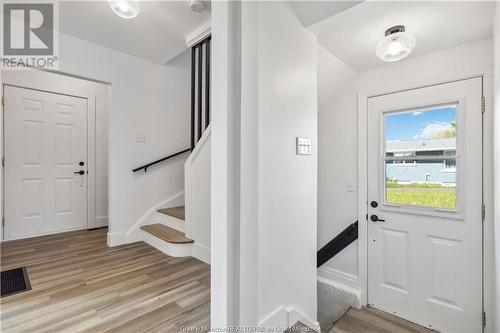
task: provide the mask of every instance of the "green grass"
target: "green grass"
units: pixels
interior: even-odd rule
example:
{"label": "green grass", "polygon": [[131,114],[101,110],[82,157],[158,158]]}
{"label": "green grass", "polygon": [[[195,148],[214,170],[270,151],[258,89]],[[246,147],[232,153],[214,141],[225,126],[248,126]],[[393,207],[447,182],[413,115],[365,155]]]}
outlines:
{"label": "green grass", "polygon": [[430,183],[414,183],[402,184],[392,181],[387,181],[387,187],[390,188],[448,188],[440,184]]}
{"label": "green grass", "polygon": [[398,186],[405,189],[391,188],[387,188],[386,192],[387,198],[387,202],[392,204],[405,205],[429,207],[435,208],[452,209],[456,208],[456,195],[454,191],[436,190],[437,191],[429,190],[419,190],[417,187],[413,190],[405,186]]}

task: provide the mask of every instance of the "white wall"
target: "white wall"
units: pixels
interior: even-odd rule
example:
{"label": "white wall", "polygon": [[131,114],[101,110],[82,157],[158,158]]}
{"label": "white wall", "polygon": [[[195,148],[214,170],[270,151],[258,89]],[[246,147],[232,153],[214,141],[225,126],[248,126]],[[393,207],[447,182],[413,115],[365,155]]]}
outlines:
{"label": "white wall", "polygon": [[495,211],[495,245],[496,249],[495,254],[495,268],[496,288],[495,292],[496,308],[495,307],[496,332],[500,332],[500,3],[497,2],[495,6],[494,18],[493,22],[495,22],[494,33],[495,89],[494,97],[495,101],[494,130],[494,156],[495,160],[494,173],[494,183],[495,199],[494,203]]}
{"label": "white wall", "polygon": [[[174,60],[169,66],[163,66],[72,37],[60,34],[60,71],[111,83],[111,102],[109,118],[109,202],[110,240],[113,245],[124,242],[125,233],[144,214],[154,205],[183,190],[183,164],[186,157],[180,157],[159,166],[150,168],[146,175],[142,172],[132,173],[132,168],[189,147],[189,117],[190,90],[189,57],[187,53]],[[146,135],[146,143],[135,143],[136,134]],[[104,199],[100,204],[105,205]]]}
{"label": "white wall", "polygon": [[[0,117],[0,137],[3,138],[3,117],[4,116]],[[3,223],[0,223],[0,242],[2,241],[3,235]],[[0,90],[0,100],[3,100],[3,85]],[[0,205],[0,216],[4,217],[3,212],[3,205]],[[3,189],[3,177],[0,177],[0,188]],[[2,80],[2,72],[0,69],[0,82],[4,82]],[[3,104],[2,106],[2,115],[3,113]],[[2,197],[2,201],[3,203],[3,199]]]}
{"label": "white wall", "polygon": [[193,256],[210,264],[211,232],[211,127],[208,127],[185,163],[185,190],[186,236],[194,240],[193,249]]}
{"label": "white wall", "polygon": [[213,1],[212,6],[211,18],[212,26],[212,92],[211,107],[212,117],[211,121],[212,135],[211,139],[212,147],[211,174],[211,275],[210,320],[212,328],[224,328],[238,323],[237,313],[239,306],[237,291],[237,251],[235,235],[238,224],[239,210],[239,172],[239,119],[240,71],[239,67],[240,55],[240,1]]}
{"label": "white wall", "polygon": [[[493,205],[492,166],[492,121],[493,51],[491,38],[458,46],[422,56],[386,65],[360,73],[353,79],[346,83],[346,87],[328,103],[319,107],[319,128],[318,229],[319,238],[318,247],[330,240],[355,219],[357,214],[357,193],[348,191],[347,182],[357,179],[357,106],[356,97],[357,91],[366,96],[397,91],[481,74],[485,74],[485,94],[487,102],[487,111],[485,115],[485,140],[488,144],[485,153],[485,187],[487,214],[485,237],[485,289],[485,303],[488,310],[492,311],[493,297],[492,292],[494,284],[493,257],[493,237],[492,220]],[[338,282],[364,289],[360,277],[357,246],[353,243],[341,253],[324,265],[320,273]],[[329,75],[339,75],[338,69],[331,71]],[[323,85],[328,84],[320,81],[319,86]],[[321,62],[318,68],[323,68]],[[345,67],[340,72],[346,72]]]}
{"label": "white wall", "polygon": [[[281,306],[292,306],[311,319],[316,319],[316,259],[317,159],[317,110],[316,69],[317,60],[316,45],[316,37],[304,28],[289,6],[283,3],[259,3],[259,69],[259,213],[259,305],[259,318],[263,319]],[[311,156],[296,156],[295,140],[296,136],[311,138],[313,143]]]}
{"label": "white wall", "polygon": [[[288,4],[279,2],[244,2],[242,6],[241,101],[241,176],[240,255],[240,323],[247,325],[259,324],[269,327],[287,325],[288,307],[294,308],[290,315],[301,317],[315,325],[316,317],[316,242],[317,148],[316,38],[301,25]],[[313,139],[312,156],[295,155],[295,139],[298,135]]]}
{"label": "white wall", "polygon": [[344,89],[357,75],[357,72],[337,58],[332,53],[322,46],[318,44],[318,66],[317,71],[318,75],[317,79],[318,83],[318,111],[320,112],[328,107],[330,103],[334,103],[336,98],[340,91]]}
{"label": "white wall", "polygon": [[[325,49],[319,45],[318,60],[318,192],[318,250],[350,224],[357,220],[357,192],[348,192],[348,181],[356,187],[357,168],[352,166],[352,162],[356,163],[357,150],[352,148],[356,146],[357,121],[356,112],[357,100],[353,83],[357,76],[356,72]],[[335,275],[346,283],[351,279],[356,280],[358,275],[357,248],[357,242],[354,242],[321,269]],[[356,141],[346,142],[346,138],[352,139]],[[350,163],[342,163],[343,159]],[[335,124],[333,129],[331,124]]]}

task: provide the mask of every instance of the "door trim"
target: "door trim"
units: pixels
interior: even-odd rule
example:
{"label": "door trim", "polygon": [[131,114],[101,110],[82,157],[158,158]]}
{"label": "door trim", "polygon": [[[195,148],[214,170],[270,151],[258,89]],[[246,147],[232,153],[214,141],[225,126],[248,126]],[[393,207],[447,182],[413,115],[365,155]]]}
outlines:
{"label": "door trim", "polygon": [[[368,260],[369,256],[368,251],[368,157],[368,99],[388,95],[436,86],[478,78],[481,78],[481,91],[484,99],[485,93],[485,74],[480,74],[452,80],[437,82],[405,89],[388,92],[379,93],[368,96],[358,91],[357,94],[357,147],[358,151],[357,176],[358,191],[357,196],[357,215],[359,223],[358,228],[358,268],[361,305],[366,306],[368,303]],[[485,240],[485,221],[482,222],[482,270],[481,274],[482,278],[482,310],[484,315],[487,310],[485,304],[485,293],[494,291],[487,291],[484,279],[485,273],[485,256],[484,252]],[[484,112],[482,115],[482,158],[481,162],[482,176],[482,202],[485,203],[485,193],[484,152],[489,150],[491,143],[485,141]],[[483,331],[486,329],[483,323]]]}
{"label": "door trim", "polygon": [[[46,92],[87,99],[87,162],[88,168],[87,191],[87,225],[83,229],[93,228],[102,226],[96,220],[102,220],[102,217],[96,215],[96,117],[97,107],[108,115],[109,104],[108,95],[109,85],[93,82],[59,74],[33,69],[35,70],[20,70],[2,71],[1,76],[1,92],[4,97],[4,87],[9,86]],[[4,105],[2,105],[2,112],[0,129],[1,148],[2,158],[4,155],[4,146],[5,142],[4,131]],[[5,171],[2,165],[1,176],[1,188],[2,200],[1,204],[2,210],[1,214],[3,219],[4,209],[5,184],[4,183]],[[0,225],[1,241],[4,241],[4,230],[3,225]],[[71,231],[69,230],[55,232],[50,234]],[[107,217],[105,220],[107,225]]]}

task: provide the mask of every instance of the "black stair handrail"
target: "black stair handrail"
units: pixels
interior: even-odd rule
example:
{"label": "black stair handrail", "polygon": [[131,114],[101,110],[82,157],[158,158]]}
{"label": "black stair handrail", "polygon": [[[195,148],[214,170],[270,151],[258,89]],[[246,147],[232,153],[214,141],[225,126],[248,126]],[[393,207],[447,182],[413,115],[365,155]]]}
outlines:
{"label": "black stair handrail", "polygon": [[149,167],[162,162],[186,152],[194,150],[198,142],[210,124],[210,73],[211,61],[210,53],[211,35],[202,40],[191,48],[191,125],[191,148],[179,152],[165,157],[144,165],[133,170],[134,173],[143,169],[145,173]]}
{"label": "black stair handrail", "polygon": [[149,163],[137,168],[133,169],[133,172],[136,172],[144,169],[144,172],[147,172],[147,169],[151,166],[162,162],[177,156],[190,151],[192,150],[189,148],[176,153],[157,160]]}
{"label": "black stair handrail", "polygon": [[358,238],[358,220],[350,225],[339,234],[332,240],[320,249],[317,253],[317,265],[318,269],[321,266],[333,257]]}

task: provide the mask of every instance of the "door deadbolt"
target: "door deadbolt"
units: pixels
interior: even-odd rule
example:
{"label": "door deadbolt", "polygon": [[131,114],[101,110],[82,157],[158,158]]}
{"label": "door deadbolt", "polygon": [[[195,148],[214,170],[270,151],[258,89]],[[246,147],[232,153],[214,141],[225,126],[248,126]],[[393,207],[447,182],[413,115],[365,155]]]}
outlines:
{"label": "door deadbolt", "polygon": [[377,208],[378,206],[378,205],[377,201],[371,201],[370,205],[371,205],[372,208]]}

